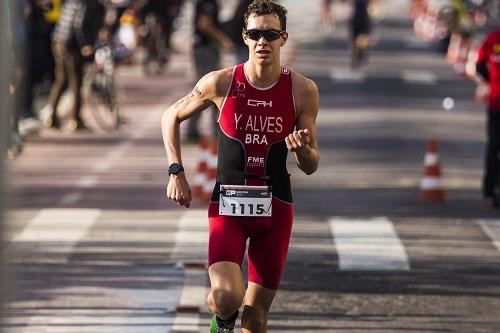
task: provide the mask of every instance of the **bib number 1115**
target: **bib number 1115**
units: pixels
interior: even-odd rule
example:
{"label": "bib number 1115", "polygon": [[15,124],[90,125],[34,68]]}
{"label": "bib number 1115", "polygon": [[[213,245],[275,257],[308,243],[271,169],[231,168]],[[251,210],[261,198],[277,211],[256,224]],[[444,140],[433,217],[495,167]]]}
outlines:
{"label": "bib number 1115", "polygon": [[247,213],[250,215],[262,215],[265,211],[265,209],[264,204],[254,204],[250,203],[246,204],[242,203],[230,203],[233,215],[244,215]]}
{"label": "bib number 1115", "polygon": [[272,212],[272,196],[270,188],[266,186],[227,185],[221,185],[220,191],[219,212],[220,215],[233,216],[246,216],[250,217],[267,216],[271,216]]}

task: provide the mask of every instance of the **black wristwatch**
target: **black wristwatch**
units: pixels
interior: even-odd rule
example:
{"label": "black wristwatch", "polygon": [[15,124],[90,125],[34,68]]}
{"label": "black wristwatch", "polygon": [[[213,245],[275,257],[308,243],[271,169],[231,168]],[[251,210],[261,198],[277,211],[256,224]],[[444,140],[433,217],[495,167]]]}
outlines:
{"label": "black wristwatch", "polygon": [[169,176],[173,174],[174,175],[176,175],[183,171],[184,171],[184,169],[182,165],[177,163],[173,163],[169,166],[168,171]]}

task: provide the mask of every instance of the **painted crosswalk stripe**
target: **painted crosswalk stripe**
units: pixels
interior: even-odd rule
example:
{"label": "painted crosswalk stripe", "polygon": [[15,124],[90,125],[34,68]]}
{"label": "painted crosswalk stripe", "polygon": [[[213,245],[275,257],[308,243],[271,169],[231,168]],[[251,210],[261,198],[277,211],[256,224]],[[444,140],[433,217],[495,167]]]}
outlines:
{"label": "painted crosswalk stripe", "polygon": [[405,70],[401,72],[401,76],[402,80],[408,83],[415,84],[429,85],[433,85],[437,83],[437,75],[430,71],[416,70]]}
{"label": "painted crosswalk stripe", "polygon": [[55,242],[62,245],[60,253],[69,256],[72,252],[75,245],[83,238],[98,219],[101,214],[101,210],[97,209],[55,209],[41,209],[38,213],[20,233],[12,239],[12,241],[6,249],[6,254],[13,251],[17,252],[26,246],[23,244],[28,242],[42,244],[45,242]]}
{"label": "painted crosswalk stripe", "polygon": [[[208,247],[208,220],[206,210],[190,210],[185,212],[179,221],[179,225],[176,237],[175,246],[173,250],[172,257],[180,262],[188,260],[193,261],[205,262],[207,254],[206,250]],[[206,269],[186,268],[184,282],[181,292],[178,308],[197,310],[205,306],[208,291],[207,286],[207,274]],[[172,332],[200,332],[200,316],[199,311],[189,311],[185,312],[178,312],[174,320],[172,328]]]}
{"label": "painted crosswalk stripe", "polygon": [[347,69],[337,68],[330,71],[330,78],[334,81],[336,82],[355,83],[363,82],[364,81],[366,77],[366,73],[362,71],[358,70],[353,70]]}
{"label": "painted crosswalk stripe", "polygon": [[410,269],[408,258],[405,249],[398,236],[391,221],[386,218],[381,217],[363,220],[359,219],[331,218],[329,222],[335,245],[339,258],[339,262],[340,270],[349,271],[365,270],[374,271],[386,271],[390,270],[405,271]]}
{"label": "painted crosswalk stripe", "polygon": [[500,220],[480,220],[479,219],[478,224],[485,233],[491,239],[494,246],[500,251]]}

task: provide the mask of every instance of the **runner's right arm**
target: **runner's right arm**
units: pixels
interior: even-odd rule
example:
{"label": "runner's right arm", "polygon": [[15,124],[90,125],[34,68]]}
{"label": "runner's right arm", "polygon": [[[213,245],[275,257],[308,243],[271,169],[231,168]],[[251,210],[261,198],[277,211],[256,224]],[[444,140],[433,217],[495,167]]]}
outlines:
{"label": "runner's right arm", "polygon": [[[197,113],[202,111],[214,103],[219,106],[227,89],[229,73],[228,69],[212,72],[206,75],[198,81],[192,92],[180,99],[166,110],[162,116],[161,121],[163,141],[167,156],[169,165],[173,163],[177,163],[182,165],[180,138],[180,123]],[[167,197],[176,202],[181,206],[189,207],[192,199],[189,185],[183,171],[176,175],[170,175],[169,182],[167,188]]]}

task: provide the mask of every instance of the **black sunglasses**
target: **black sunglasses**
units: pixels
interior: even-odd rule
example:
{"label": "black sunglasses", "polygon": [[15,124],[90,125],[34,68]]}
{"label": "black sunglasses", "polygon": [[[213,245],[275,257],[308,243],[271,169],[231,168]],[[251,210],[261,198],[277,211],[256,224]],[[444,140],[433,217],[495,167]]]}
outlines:
{"label": "black sunglasses", "polygon": [[263,38],[268,41],[273,41],[278,39],[286,32],[273,29],[264,30],[252,29],[248,29],[250,30],[245,30],[244,32],[248,37],[249,38],[255,41],[259,41],[261,37],[265,37]]}

